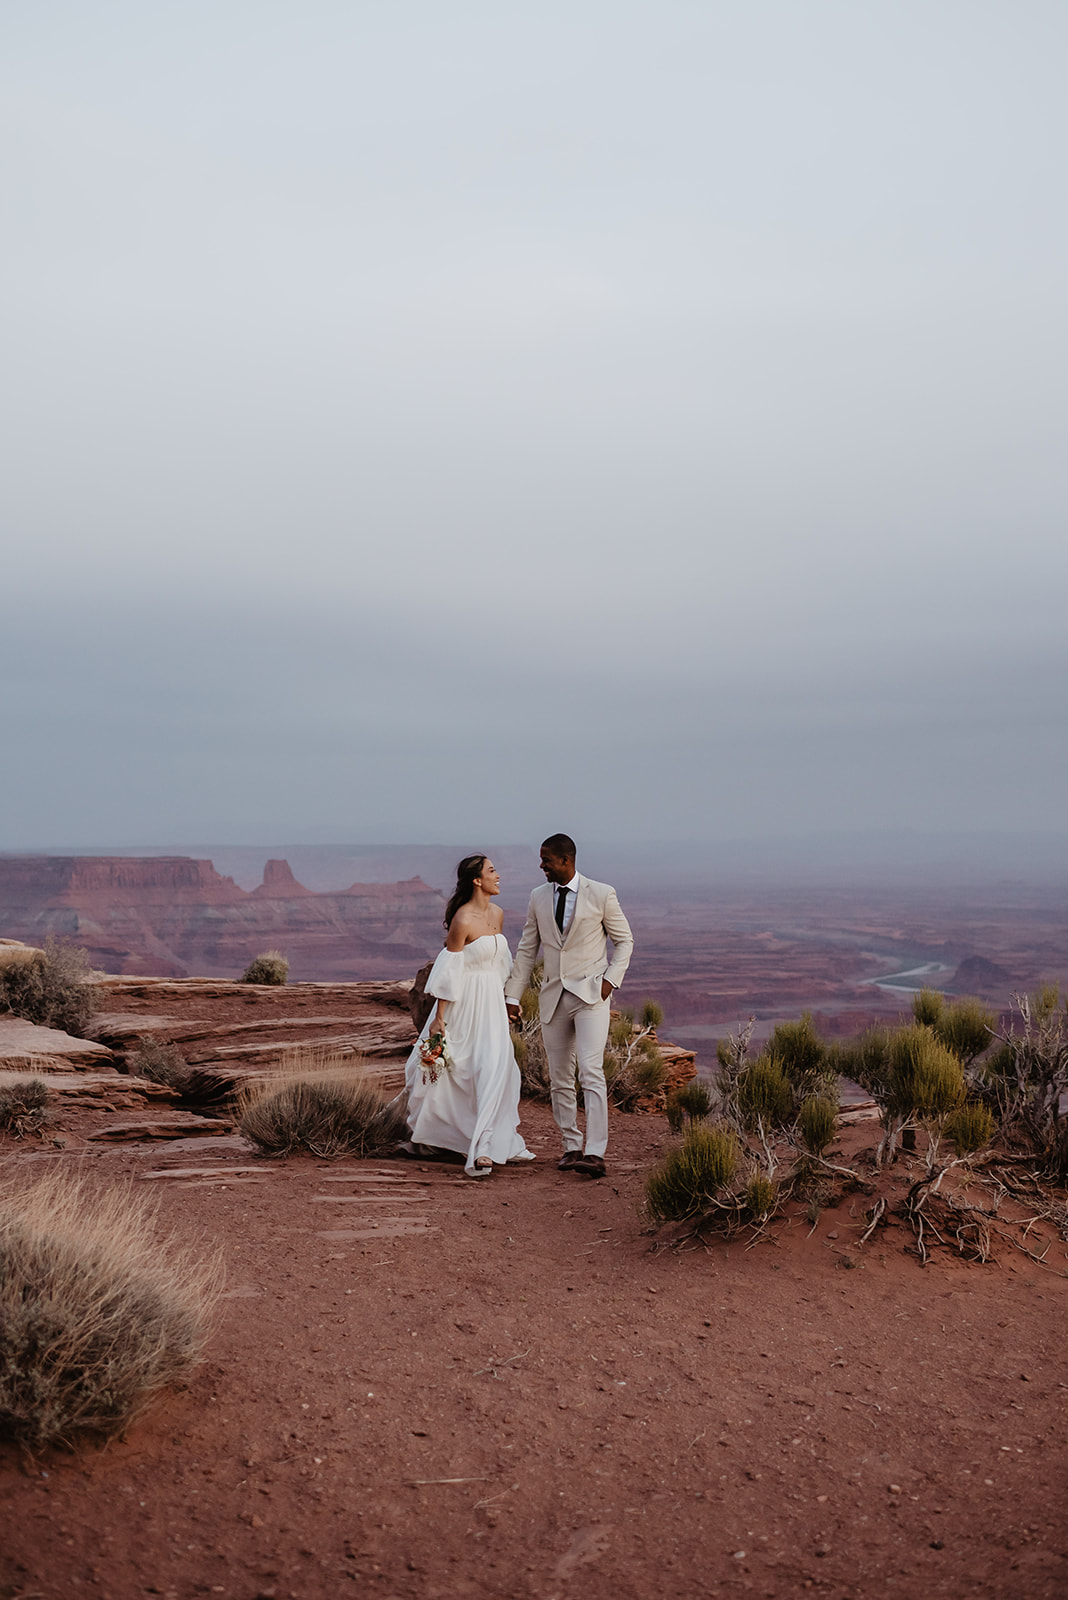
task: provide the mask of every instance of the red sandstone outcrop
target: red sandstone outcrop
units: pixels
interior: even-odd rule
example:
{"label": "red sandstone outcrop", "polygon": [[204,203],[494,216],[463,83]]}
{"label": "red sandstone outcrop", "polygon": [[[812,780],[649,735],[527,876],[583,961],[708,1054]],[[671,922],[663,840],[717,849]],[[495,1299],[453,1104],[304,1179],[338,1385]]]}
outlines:
{"label": "red sandstone outcrop", "polygon": [[355,884],[338,893],[316,894],[297,882],[285,861],[269,862],[263,885],[249,894],[205,860],[180,857],[0,857],[0,927],[11,937],[41,943],[50,933],[86,947],[93,964],[110,972],[181,977],[193,972],[230,978],[238,976],[253,956],[272,946],[289,957],[291,977],[342,980],[383,977],[416,966],[440,945],[443,897],[418,878],[395,884]]}

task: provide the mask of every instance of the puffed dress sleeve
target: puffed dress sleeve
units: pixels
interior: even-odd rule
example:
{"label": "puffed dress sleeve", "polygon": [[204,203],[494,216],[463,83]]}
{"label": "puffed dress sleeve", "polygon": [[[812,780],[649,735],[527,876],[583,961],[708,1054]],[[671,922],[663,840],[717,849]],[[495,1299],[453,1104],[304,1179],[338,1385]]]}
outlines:
{"label": "puffed dress sleeve", "polygon": [[464,950],[452,952],[442,948],[434,963],[425,985],[425,993],[447,1002],[459,1000],[464,983],[465,971]]}

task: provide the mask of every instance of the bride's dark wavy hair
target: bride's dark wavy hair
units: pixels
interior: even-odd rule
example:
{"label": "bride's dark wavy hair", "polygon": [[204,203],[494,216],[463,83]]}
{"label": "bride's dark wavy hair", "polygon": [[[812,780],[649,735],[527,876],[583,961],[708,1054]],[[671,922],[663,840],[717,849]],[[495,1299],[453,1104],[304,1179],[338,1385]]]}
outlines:
{"label": "bride's dark wavy hair", "polygon": [[456,887],[447,905],[443,924],[447,930],[457,911],[473,898],[475,880],[479,878],[487,858],[485,854],[475,854],[465,858],[458,863]]}

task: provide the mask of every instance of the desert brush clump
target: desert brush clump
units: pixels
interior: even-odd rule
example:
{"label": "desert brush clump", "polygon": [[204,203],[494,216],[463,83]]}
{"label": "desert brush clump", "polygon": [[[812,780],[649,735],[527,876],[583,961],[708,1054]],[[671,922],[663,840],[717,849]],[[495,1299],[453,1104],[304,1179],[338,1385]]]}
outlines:
{"label": "desert brush clump", "polygon": [[52,1096],[48,1084],[39,1076],[12,1072],[0,1075],[0,1131],[11,1133],[17,1139],[22,1139],[27,1133],[42,1137],[45,1128],[52,1120],[52,1114],[48,1109]]}
{"label": "desert brush clump", "polygon": [[674,1090],[667,1098],[665,1111],[671,1132],[679,1133],[687,1122],[693,1123],[707,1119],[712,1112],[713,1098],[710,1086],[701,1080],[694,1078]]}
{"label": "desert brush clump", "polygon": [[353,1058],[339,1058],[299,1049],[280,1069],[243,1088],[237,1101],[240,1132],[264,1154],[285,1156],[304,1151],[328,1159],[343,1155],[366,1156],[391,1150],[407,1136],[405,1095],[389,1100],[373,1080],[363,1062]]}
{"label": "desert brush clump", "polygon": [[35,1024],[55,1028],[74,1036],[83,1036],[95,1010],[94,985],[87,952],[82,948],[49,937],[42,951],[30,960],[0,969],[0,1010],[6,1009],[13,1015]]}
{"label": "desert brush clump", "polygon": [[833,1140],[837,1129],[838,1104],[822,1096],[813,1095],[805,1099],[799,1108],[797,1122],[799,1135],[807,1151],[819,1157]]}
{"label": "desert brush clump", "polygon": [[551,1098],[550,1074],[541,1033],[539,1014],[539,996],[544,974],[544,964],[538,961],[532,970],[529,982],[520,999],[520,1019],[518,1025],[511,1025],[511,1040],[521,1079],[521,1095],[525,1098],[547,1103]]}
{"label": "desert brush clump", "polygon": [[96,1188],[83,1176],[53,1172],[28,1183],[9,1180],[0,1186],[0,1431],[32,1450],[89,1436],[102,1440],[123,1432],[160,1390],[182,1377],[199,1358],[206,1335],[208,1315],[220,1285],[219,1258],[160,1236],[153,1206],[124,1187]]}
{"label": "desert brush clump", "polygon": [[965,997],[947,1003],[944,995],[926,987],[914,997],[912,1004],[913,1015],[919,1024],[929,1027],[934,1034],[964,1065],[968,1065],[991,1046],[994,1040],[996,1017],[979,1000]]}
{"label": "desert brush clump", "polygon": [[743,1194],[743,1212],[744,1220],[755,1223],[763,1222],[772,1214],[776,1206],[777,1198],[776,1185],[772,1180],[760,1173],[754,1172],[749,1178]]}
{"label": "desert brush clump", "polygon": [[733,1130],[723,1125],[711,1126],[695,1122],[646,1177],[645,1199],[649,1214],[659,1222],[682,1221],[696,1217],[713,1205],[718,1195],[733,1179],[740,1155],[739,1142]]}
{"label": "desert brush clump", "polygon": [[[762,1054],[750,1053],[755,1018],[716,1045],[720,1072],[711,1087],[713,1125],[734,1140],[733,1170],[701,1185],[694,1172],[698,1165],[688,1141],[709,1129],[705,1121],[687,1123],[676,1094],[667,1105],[672,1133],[685,1132],[649,1175],[645,1211],[654,1223],[686,1223],[676,1245],[712,1229],[729,1237],[744,1227],[760,1237],[794,1205],[813,1227],[822,1210],[859,1191],[874,1197],[857,1229],[860,1247],[894,1216],[909,1230],[909,1249],[926,1265],[934,1244],[981,1264],[993,1259],[994,1241],[1000,1237],[1045,1266],[1049,1247],[1036,1255],[1034,1225],[1047,1226],[1068,1243],[1068,1207],[1057,1184],[1068,1183],[1068,1120],[1060,1106],[1068,1090],[1068,1009],[1053,988],[1029,999],[1015,996],[1016,1016],[990,1047],[992,1018],[979,1001],[946,999],[932,990],[915,997],[913,1021],[894,1027],[875,1027],[842,1046],[823,1046],[808,1017],[776,1026]],[[860,1160],[830,1148],[839,1131],[838,1073],[860,1082],[880,1109],[879,1139]],[[902,1147],[908,1160],[904,1192],[882,1169],[894,1163]],[[1009,1197],[1023,1214],[1007,1216]]]}
{"label": "desert brush clump", "polygon": [[764,1054],[743,1068],[738,1077],[735,1097],[738,1113],[743,1127],[750,1132],[761,1130],[768,1131],[781,1128],[793,1121],[794,1113],[794,1096],[782,1064],[774,1055]]}
{"label": "desert brush clump", "polygon": [[128,1066],[131,1073],[172,1088],[181,1094],[188,1092],[191,1081],[191,1069],[176,1045],[160,1041],[148,1035],[141,1035],[138,1039],[136,1048],[128,1057]]}
{"label": "desert brush clump", "polygon": [[915,1020],[922,1025],[932,1027],[936,1024],[944,1009],[945,1001],[941,992],[925,986],[914,995],[911,1007]]}
{"label": "desert brush clump", "polygon": [[278,950],[270,950],[256,956],[245,969],[240,981],[249,984],[276,986],[285,985],[288,977],[289,965],[288,959]]}
{"label": "desert brush clump", "polygon": [[667,1069],[657,1043],[655,1030],[663,1016],[661,1008],[653,1001],[645,1000],[638,1019],[632,1010],[623,1010],[612,1015],[604,1058],[604,1069],[609,1101],[623,1111],[633,1110],[640,1101],[662,1101],[667,1080]]}
{"label": "desert brush clump", "polygon": [[1014,1147],[1033,1155],[1046,1175],[1068,1184],[1068,1120],[1061,1111],[1061,1101],[1068,1092],[1068,1003],[1063,1003],[1057,985],[1048,985],[1032,996],[1013,994],[1010,1027],[996,1036],[997,1048],[974,1067],[975,1088],[997,1115],[1004,1137]]}
{"label": "desert brush clump", "polygon": [[983,1150],[991,1143],[997,1131],[997,1122],[989,1108],[980,1102],[972,1102],[960,1106],[950,1114],[946,1121],[944,1130],[945,1136],[953,1142],[960,1156],[966,1156]]}
{"label": "desert brush clump", "polygon": [[816,1032],[810,1013],[806,1012],[797,1021],[776,1023],[768,1042],[767,1053],[779,1062],[796,1102],[817,1094],[837,1102],[837,1072],[826,1045]]}

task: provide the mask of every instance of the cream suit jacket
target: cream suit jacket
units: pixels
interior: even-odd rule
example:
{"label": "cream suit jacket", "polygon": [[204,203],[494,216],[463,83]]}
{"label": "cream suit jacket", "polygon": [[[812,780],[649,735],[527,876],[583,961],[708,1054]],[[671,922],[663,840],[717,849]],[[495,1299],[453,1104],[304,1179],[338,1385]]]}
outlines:
{"label": "cream suit jacket", "polygon": [[[630,925],[621,910],[614,887],[592,881],[580,875],[573,917],[564,935],[557,927],[554,914],[554,885],[547,883],[531,893],[526,922],[511,974],[505,988],[506,999],[518,1002],[526,986],[541,947],[544,960],[544,977],[540,993],[540,1014],[543,1022],[552,1018],[564,989],[588,1004],[600,1003],[602,979],[607,978],[615,989],[622,983],[634,947]],[[607,939],[613,942],[612,960],[608,958]]]}

